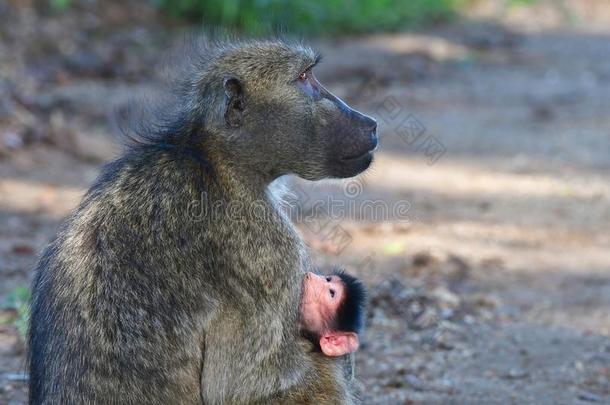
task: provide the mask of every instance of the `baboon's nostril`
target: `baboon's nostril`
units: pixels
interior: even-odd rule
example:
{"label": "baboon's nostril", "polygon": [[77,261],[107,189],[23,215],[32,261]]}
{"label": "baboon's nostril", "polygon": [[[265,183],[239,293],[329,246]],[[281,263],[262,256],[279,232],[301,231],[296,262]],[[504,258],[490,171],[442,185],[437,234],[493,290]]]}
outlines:
{"label": "baboon's nostril", "polygon": [[370,131],[374,133],[376,133],[377,129],[377,121],[374,119],[370,118],[371,123],[370,124]]}
{"label": "baboon's nostril", "polygon": [[378,136],[375,128],[374,130],[369,133],[370,140],[372,145],[373,145],[372,148],[373,149],[377,148],[378,144]]}

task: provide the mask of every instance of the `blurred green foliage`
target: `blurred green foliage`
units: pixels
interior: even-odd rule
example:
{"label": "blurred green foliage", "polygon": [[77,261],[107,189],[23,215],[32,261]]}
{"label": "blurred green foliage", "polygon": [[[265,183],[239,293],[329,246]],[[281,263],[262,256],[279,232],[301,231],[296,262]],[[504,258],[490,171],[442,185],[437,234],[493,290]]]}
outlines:
{"label": "blurred green foliage", "polygon": [[509,0],[509,5],[514,6],[526,5],[530,5],[534,4],[538,2],[538,0]]}
{"label": "blurred green foliage", "polygon": [[467,0],[296,0],[292,1],[282,0],[222,0],[218,1],[200,0],[153,0],[158,7],[175,17],[193,22],[199,22],[209,27],[220,27],[245,33],[258,35],[276,32],[287,32],[299,34],[325,34],[354,33],[376,31],[390,31],[426,25],[452,18],[460,5],[467,3]]}
{"label": "blurred green foliage", "polygon": [[56,11],[63,11],[69,7],[71,2],[71,0],[49,0],[49,3],[52,9]]}
{"label": "blurred green foliage", "polygon": [[26,286],[18,286],[10,292],[3,306],[6,308],[16,309],[17,315],[14,320],[14,324],[24,339],[25,339],[27,335],[30,311],[30,304],[31,294],[30,289]]}

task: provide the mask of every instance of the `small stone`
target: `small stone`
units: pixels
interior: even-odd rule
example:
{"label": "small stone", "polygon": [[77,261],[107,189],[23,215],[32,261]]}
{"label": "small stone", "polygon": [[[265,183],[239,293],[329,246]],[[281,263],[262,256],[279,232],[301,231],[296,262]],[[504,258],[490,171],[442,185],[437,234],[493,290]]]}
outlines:
{"label": "small stone", "polygon": [[404,385],[404,381],[397,379],[391,379],[386,385],[386,387],[397,389],[395,388],[402,388]]}
{"label": "small stone", "polygon": [[578,393],[578,399],[589,402],[602,402],[602,398],[598,395],[587,391],[582,391]]}
{"label": "small stone", "polygon": [[460,302],[460,298],[454,293],[443,287],[437,287],[430,293],[439,303],[442,307],[447,308],[455,308],[459,306]]}
{"label": "small stone", "polygon": [[12,252],[19,255],[30,255],[34,253],[34,249],[32,246],[24,244],[17,244],[12,247]]}
{"label": "small stone", "polygon": [[457,282],[462,281],[467,278],[471,269],[470,264],[466,260],[459,256],[455,255],[450,255],[448,258],[447,263],[450,268],[449,275],[453,282]]}
{"label": "small stone", "polygon": [[16,132],[10,131],[6,131],[2,136],[2,142],[7,148],[12,149],[18,149],[22,147],[23,145],[23,140],[21,136],[19,136]]}
{"label": "small stone", "polygon": [[436,391],[449,394],[453,394],[455,391],[455,384],[452,380],[446,379],[441,379],[435,386],[435,391]]}
{"label": "small stone", "polygon": [[441,318],[447,320],[447,319],[451,319],[455,314],[455,310],[449,308],[445,308],[441,310]]}
{"label": "small stone", "polygon": [[4,373],[3,376],[6,380],[10,381],[27,382],[29,378],[28,374],[24,373],[12,373],[8,372],[10,373]]}
{"label": "small stone", "polygon": [[425,389],[423,381],[416,376],[414,375],[408,375],[406,378],[406,383],[412,388],[417,391],[422,391]]}
{"label": "small stone", "polygon": [[540,104],[531,107],[531,112],[534,119],[538,121],[542,121],[544,122],[551,121],[555,115],[553,110],[550,105]]}
{"label": "small stone", "polygon": [[437,261],[435,257],[433,256],[428,252],[420,252],[416,254],[415,254],[412,262],[413,266],[420,267],[424,267],[432,264],[436,262]]}
{"label": "small stone", "polygon": [[456,341],[457,337],[453,334],[447,331],[441,331],[435,335],[434,340],[434,344],[437,349],[444,350],[448,350],[446,351],[453,350],[456,346]]}
{"label": "small stone", "polygon": [[504,376],[510,379],[520,379],[525,378],[529,375],[528,374],[525,370],[518,368],[514,368],[509,370],[509,372]]}

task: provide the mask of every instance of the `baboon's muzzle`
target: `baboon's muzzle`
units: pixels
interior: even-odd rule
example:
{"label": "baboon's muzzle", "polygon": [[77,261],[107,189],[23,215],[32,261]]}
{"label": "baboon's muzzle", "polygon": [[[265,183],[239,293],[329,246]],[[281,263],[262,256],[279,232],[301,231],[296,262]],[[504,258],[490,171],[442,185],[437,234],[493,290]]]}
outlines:
{"label": "baboon's muzzle", "polygon": [[367,169],[373,160],[373,152],[378,147],[377,124],[376,120],[350,107],[340,99],[323,88],[323,97],[331,101],[336,105],[338,112],[334,127],[333,158],[333,170],[338,177],[349,177],[354,176]]}

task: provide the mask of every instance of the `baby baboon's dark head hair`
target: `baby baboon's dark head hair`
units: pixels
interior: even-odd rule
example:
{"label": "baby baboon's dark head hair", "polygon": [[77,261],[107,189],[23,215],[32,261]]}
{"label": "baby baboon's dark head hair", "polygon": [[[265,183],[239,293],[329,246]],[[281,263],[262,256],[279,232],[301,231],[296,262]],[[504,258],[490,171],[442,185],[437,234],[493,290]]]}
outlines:
{"label": "baby baboon's dark head hair", "polygon": [[367,292],[363,283],[355,277],[348,274],[342,270],[336,270],[331,273],[337,276],[343,281],[345,289],[345,295],[341,302],[337,311],[335,319],[333,323],[334,329],[341,331],[346,331],[360,333],[364,326],[365,314],[367,302]]}

